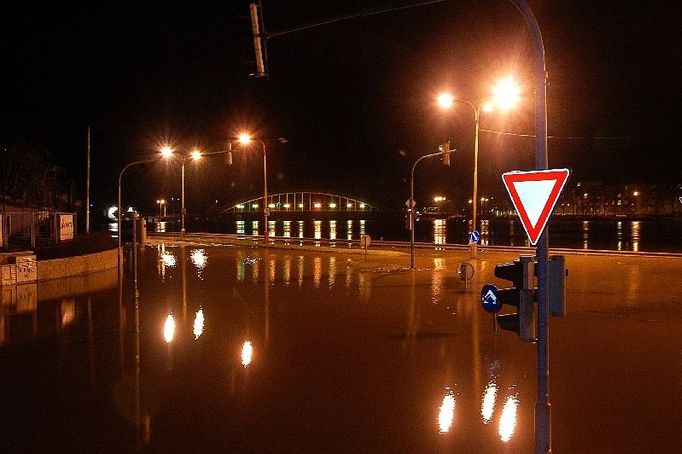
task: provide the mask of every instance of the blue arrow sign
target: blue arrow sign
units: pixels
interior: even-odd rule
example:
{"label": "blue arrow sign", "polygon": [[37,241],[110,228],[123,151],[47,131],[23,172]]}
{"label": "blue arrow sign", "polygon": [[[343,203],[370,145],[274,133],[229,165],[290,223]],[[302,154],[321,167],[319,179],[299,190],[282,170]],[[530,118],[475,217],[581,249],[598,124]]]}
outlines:
{"label": "blue arrow sign", "polygon": [[471,233],[470,238],[470,242],[473,243],[477,243],[480,239],[480,232],[479,232],[476,230],[475,230]]}
{"label": "blue arrow sign", "polygon": [[491,284],[487,284],[482,287],[481,293],[481,302],[484,310],[491,313],[495,313],[501,311],[502,305],[499,299],[499,290],[495,285]]}

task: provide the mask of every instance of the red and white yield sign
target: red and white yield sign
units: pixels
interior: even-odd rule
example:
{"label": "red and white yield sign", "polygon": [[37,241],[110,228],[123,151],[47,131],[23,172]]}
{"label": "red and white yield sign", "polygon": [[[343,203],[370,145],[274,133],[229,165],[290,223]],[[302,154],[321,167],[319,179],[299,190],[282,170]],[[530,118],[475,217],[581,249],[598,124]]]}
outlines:
{"label": "red and white yield sign", "polygon": [[532,245],[536,244],[546,225],[552,211],[567,180],[570,173],[568,169],[550,169],[552,170],[515,171],[504,173],[502,179],[529,239]]}

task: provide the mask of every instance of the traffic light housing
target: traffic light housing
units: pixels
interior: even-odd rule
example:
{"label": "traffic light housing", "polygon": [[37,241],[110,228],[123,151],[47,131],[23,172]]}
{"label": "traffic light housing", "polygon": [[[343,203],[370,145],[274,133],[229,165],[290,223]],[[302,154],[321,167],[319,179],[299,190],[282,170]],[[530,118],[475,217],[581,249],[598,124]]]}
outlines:
{"label": "traffic light housing", "polygon": [[264,37],[264,33],[261,32],[262,18],[262,10],[260,4],[250,3],[250,13],[252,26],[252,30],[257,71],[253,75],[257,77],[262,77],[267,76],[266,63],[267,65],[267,56]]}
{"label": "traffic light housing", "polygon": [[494,271],[494,275],[499,278],[511,281],[513,287],[498,290],[498,299],[502,305],[509,305],[517,307],[517,312],[496,316],[498,325],[503,330],[516,331],[523,342],[532,342],[536,341],[535,326],[535,316],[534,303],[536,290],[535,283],[535,265],[533,256],[523,255],[510,263],[497,264]]}
{"label": "traffic light housing", "polygon": [[442,154],[442,161],[444,165],[449,166],[451,165],[450,156],[450,154],[452,150],[450,150],[450,142],[449,140],[438,146],[439,150]]}

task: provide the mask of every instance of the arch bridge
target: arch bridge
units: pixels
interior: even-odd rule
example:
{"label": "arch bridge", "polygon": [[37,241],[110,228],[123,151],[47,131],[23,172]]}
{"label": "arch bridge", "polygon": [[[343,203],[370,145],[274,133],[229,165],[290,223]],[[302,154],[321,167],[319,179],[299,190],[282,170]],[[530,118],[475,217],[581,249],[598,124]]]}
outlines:
{"label": "arch bridge", "polygon": [[[267,197],[268,207],[271,212],[363,212],[377,211],[376,207],[362,200],[349,196],[329,193],[325,192],[303,191],[296,192],[286,192],[271,194]],[[224,210],[223,213],[239,213],[262,212],[263,200],[263,196],[238,203]]]}

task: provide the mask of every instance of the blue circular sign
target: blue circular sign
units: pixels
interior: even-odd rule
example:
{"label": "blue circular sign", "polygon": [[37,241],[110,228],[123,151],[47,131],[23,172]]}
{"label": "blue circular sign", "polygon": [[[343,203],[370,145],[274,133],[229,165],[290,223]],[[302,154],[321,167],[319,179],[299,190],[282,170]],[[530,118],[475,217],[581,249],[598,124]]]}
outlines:
{"label": "blue circular sign", "polygon": [[492,313],[495,313],[500,311],[502,307],[499,296],[499,289],[495,285],[491,284],[487,284],[482,287],[481,293],[481,303],[485,311]]}
{"label": "blue circular sign", "polygon": [[470,238],[470,242],[475,243],[477,243],[480,239],[480,232],[479,232],[476,230],[475,230],[471,233]]}

